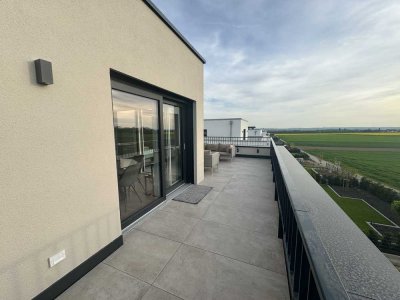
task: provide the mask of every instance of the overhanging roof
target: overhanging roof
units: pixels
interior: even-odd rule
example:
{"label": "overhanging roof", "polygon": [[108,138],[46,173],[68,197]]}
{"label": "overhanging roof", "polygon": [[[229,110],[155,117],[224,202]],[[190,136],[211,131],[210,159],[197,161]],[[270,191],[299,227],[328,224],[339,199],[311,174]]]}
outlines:
{"label": "overhanging roof", "polygon": [[155,5],[151,0],[143,0],[144,3],[162,20],[176,35],[191,51],[196,56],[197,56],[205,65],[206,61],[200,54],[189,42],[178,30],[168,19]]}
{"label": "overhanging roof", "polygon": [[239,120],[243,121],[248,122],[248,121],[242,118],[221,118],[217,119],[204,119],[204,121],[214,121],[229,120]]}

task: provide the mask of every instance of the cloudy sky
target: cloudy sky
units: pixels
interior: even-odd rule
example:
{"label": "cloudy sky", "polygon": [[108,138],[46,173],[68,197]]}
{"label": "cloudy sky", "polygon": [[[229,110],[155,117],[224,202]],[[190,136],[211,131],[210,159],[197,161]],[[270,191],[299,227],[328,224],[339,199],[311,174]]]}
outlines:
{"label": "cloudy sky", "polygon": [[205,118],[241,117],[248,120],[250,124],[259,127],[385,126],[400,126],[400,1],[336,0],[239,0],[152,0],[208,62],[205,67]]}

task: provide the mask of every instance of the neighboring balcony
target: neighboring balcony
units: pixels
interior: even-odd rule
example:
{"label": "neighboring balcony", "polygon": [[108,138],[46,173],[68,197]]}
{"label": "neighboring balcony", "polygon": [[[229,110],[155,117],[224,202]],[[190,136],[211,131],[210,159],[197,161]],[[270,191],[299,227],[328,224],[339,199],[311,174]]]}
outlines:
{"label": "neighboring balcony", "polygon": [[222,161],[211,177],[211,172],[207,172],[203,185],[212,186],[212,191],[197,205],[189,204],[170,200],[173,196],[153,212],[145,217],[130,231],[124,235],[124,245],[59,297],[62,299],[80,299],[84,298],[103,299],[264,299],[289,299],[289,292],[282,241],[278,237],[278,206],[274,198],[274,186],[270,160],[262,159],[236,157],[231,161]]}

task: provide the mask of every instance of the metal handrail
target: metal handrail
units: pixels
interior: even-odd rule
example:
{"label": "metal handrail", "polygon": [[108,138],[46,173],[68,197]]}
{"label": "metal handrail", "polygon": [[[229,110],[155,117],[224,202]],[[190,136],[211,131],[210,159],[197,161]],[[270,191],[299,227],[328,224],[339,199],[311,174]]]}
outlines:
{"label": "metal handrail", "polygon": [[272,140],[271,157],[275,186],[275,198],[278,202],[279,212],[279,224],[278,235],[283,241],[290,293],[292,299],[400,299],[400,274],[388,260],[372,243],[287,150],[284,146],[277,146]]}
{"label": "metal handrail", "polygon": [[251,147],[264,147],[268,148],[271,147],[271,140],[273,140],[269,137],[244,137],[246,138],[240,137],[223,137],[211,136],[207,136],[205,137],[204,138],[204,143],[209,144],[219,144],[217,143],[226,144],[232,144],[236,146]]}

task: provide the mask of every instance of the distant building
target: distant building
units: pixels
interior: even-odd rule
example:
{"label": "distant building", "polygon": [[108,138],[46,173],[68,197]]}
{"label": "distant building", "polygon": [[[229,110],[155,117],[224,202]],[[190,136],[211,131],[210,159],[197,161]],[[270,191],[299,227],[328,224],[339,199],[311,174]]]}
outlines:
{"label": "distant building", "polygon": [[241,118],[227,118],[223,119],[204,119],[204,136],[231,137],[248,137],[247,131],[248,125],[248,121]]}
{"label": "distant building", "polygon": [[269,135],[266,129],[258,128],[257,128],[254,126],[249,126],[248,129],[248,137],[268,137]]}

